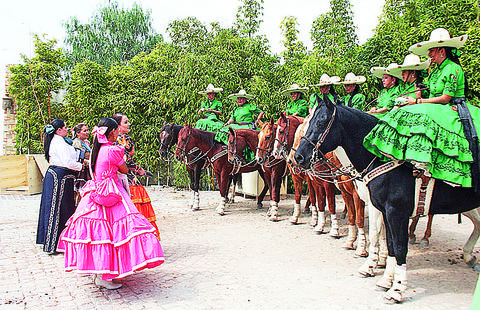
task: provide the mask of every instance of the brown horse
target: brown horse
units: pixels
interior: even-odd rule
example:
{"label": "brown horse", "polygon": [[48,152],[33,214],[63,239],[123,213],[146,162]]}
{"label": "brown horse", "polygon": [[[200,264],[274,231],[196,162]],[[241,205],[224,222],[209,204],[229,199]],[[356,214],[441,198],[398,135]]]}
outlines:
{"label": "brown horse", "polygon": [[[304,122],[304,118],[293,116],[287,116],[282,112],[278,121],[277,122],[277,129],[275,135],[275,140],[272,153],[276,159],[284,159],[286,160],[294,143],[295,133],[298,127]],[[301,201],[303,182],[307,183],[309,194],[309,200],[312,204],[312,215],[311,226],[316,226],[318,218],[318,211],[316,206],[315,191],[311,180],[303,170],[294,168],[291,165],[287,164],[289,170],[292,176],[295,192],[295,199],[293,215],[288,220],[293,224],[298,224],[298,219],[301,213]]]}
{"label": "brown horse", "polygon": [[[328,173],[327,168],[317,164],[310,172],[306,171],[301,171],[305,173],[312,183],[315,194],[316,203],[314,203],[315,199],[312,200],[312,220],[318,219],[314,229],[315,232],[320,234],[325,233],[325,207],[326,203],[325,200],[327,200],[331,218],[331,225],[330,236],[337,238],[340,237],[338,222],[336,215],[335,186],[333,183],[333,178],[332,174]],[[296,130],[294,143],[287,160],[289,166],[293,167],[295,162],[294,155],[297,148],[309,124],[309,119],[307,118]],[[297,165],[294,169],[298,169]]]}
{"label": "brown horse", "polygon": [[[185,159],[188,153],[196,146],[208,160],[213,169],[218,183],[220,194],[222,199],[215,211],[220,215],[224,215],[226,204],[228,201],[228,190],[231,181],[230,174],[232,174],[234,166],[228,162],[227,147],[223,144],[214,140],[214,133],[193,128],[189,125],[185,125],[179,132],[177,146],[175,152],[175,156],[178,161]],[[258,165],[257,167],[250,167],[242,168],[239,172],[251,172],[259,169]],[[257,205],[261,205],[266,192],[265,188],[257,199]],[[260,170],[260,175],[263,179],[263,174]]]}
{"label": "brown horse", "polygon": [[262,165],[263,170],[267,172],[266,175],[270,175],[270,181],[269,179],[271,196],[270,209],[268,213],[270,221],[279,221],[278,205],[280,198],[280,192],[283,178],[286,172],[286,162],[284,158],[276,158],[272,155],[275,139],[277,128],[277,124],[275,124],[273,118],[269,122],[262,124],[262,127],[258,136],[258,145],[256,149],[256,159],[258,163]]}

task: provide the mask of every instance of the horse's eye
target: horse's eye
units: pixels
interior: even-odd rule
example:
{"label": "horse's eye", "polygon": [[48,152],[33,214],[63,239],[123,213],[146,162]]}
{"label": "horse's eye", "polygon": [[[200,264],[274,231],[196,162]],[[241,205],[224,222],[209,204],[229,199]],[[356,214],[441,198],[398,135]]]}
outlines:
{"label": "horse's eye", "polygon": [[266,136],[265,139],[265,140],[269,141],[267,140],[270,140],[271,137],[270,136]]}
{"label": "horse's eye", "polygon": [[285,134],[283,133],[286,131],[282,130],[278,132],[281,134]]}

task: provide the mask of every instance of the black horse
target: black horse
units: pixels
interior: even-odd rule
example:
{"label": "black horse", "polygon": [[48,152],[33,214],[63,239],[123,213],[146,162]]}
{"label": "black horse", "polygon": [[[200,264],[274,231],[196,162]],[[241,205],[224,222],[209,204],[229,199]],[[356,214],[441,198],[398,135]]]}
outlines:
{"label": "black horse", "polygon": [[[304,168],[308,169],[312,163],[322,160],[323,154],[334,150],[339,146],[343,147],[354,167],[361,175],[385,164],[362,146],[364,138],[378,122],[377,118],[361,111],[341,105],[335,105],[329,102],[324,102],[318,99],[319,103],[310,122],[310,125],[296,152],[295,157],[297,164]],[[397,262],[393,284],[384,297],[390,300],[401,302],[402,294],[406,289],[406,259],[408,247],[408,223],[414,209],[415,178],[413,174],[413,165],[405,163],[394,169],[375,178],[368,183],[371,201],[376,208],[382,212],[386,226],[388,251],[390,256],[394,256]],[[453,187],[439,180],[436,180],[431,201],[430,214],[453,214],[468,211],[480,206],[480,196],[470,188],[460,187]],[[470,254],[470,259],[467,263],[472,266],[476,265],[476,258]],[[465,248],[475,246],[466,244]],[[476,230],[478,225],[474,222]]]}

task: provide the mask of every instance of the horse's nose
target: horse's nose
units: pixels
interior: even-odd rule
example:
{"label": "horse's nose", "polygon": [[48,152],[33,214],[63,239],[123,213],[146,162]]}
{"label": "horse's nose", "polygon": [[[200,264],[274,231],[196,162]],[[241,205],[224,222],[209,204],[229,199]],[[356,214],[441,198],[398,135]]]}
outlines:
{"label": "horse's nose", "polygon": [[304,157],[300,154],[296,153],[294,156],[295,160],[297,163],[297,164],[302,165],[304,161]]}

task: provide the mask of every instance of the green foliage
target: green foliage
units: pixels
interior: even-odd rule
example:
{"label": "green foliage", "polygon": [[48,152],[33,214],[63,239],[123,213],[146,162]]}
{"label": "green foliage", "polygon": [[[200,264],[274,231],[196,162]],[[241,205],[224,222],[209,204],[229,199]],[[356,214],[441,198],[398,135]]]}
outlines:
{"label": "green foliage", "polygon": [[114,64],[123,64],[141,52],[150,52],[158,42],[162,42],[164,38],[159,34],[155,33],[152,27],[151,13],[150,9],[145,11],[135,3],[130,10],[119,7],[118,1],[109,1],[104,7],[100,7],[97,12],[93,15],[89,23],[83,24],[76,17],[72,17],[64,23],[66,32],[65,45],[66,45],[69,68],[73,68],[76,64],[86,59],[97,63],[108,68]]}
{"label": "green foliage", "polygon": [[34,35],[35,55],[30,59],[22,54],[23,64],[10,67],[10,71],[12,74],[8,91],[16,101],[18,108],[16,118],[15,136],[17,153],[37,153],[43,151],[41,133],[45,125],[50,123],[52,119],[61,117],[61,105],[52,100],[52,94],[59,91],[63,86],[63,82],[61,76],[61,71],[66,61],[62,51],[56,47],[56,40],[50,40]]}
{"label": "green foliage", "polygon": [[235,25],[240,35],[252,38],[255,33],[257,33],[263,20],[261,19],[263,15],[263,0],[238,0],[243,3],[238,9],[236,16],[236,20]]}
{"label": "green foliage", "polygon": [[286,16],[281,22],[280,26],[284,39],[282,42],[285,48],[285,49],[282,53],[285,63],[289,64],[293,62],[299,63],[306,54],[306,48],[302,42],[298,38],[299,30],[295,29],[299,25],[296,17],[292,16]]}
{"label": "green foliage", "polygon": [[168,25],[167,32],[168,32],[173,44],[178,46],[184,49],[185,51],[194,52],[201,49],[201,48],[206,42],[208,38],[207,35],[208,32],[206,26],[201,23],[197,18],[193,17],[189,17],[181,20],[175,20]]}

